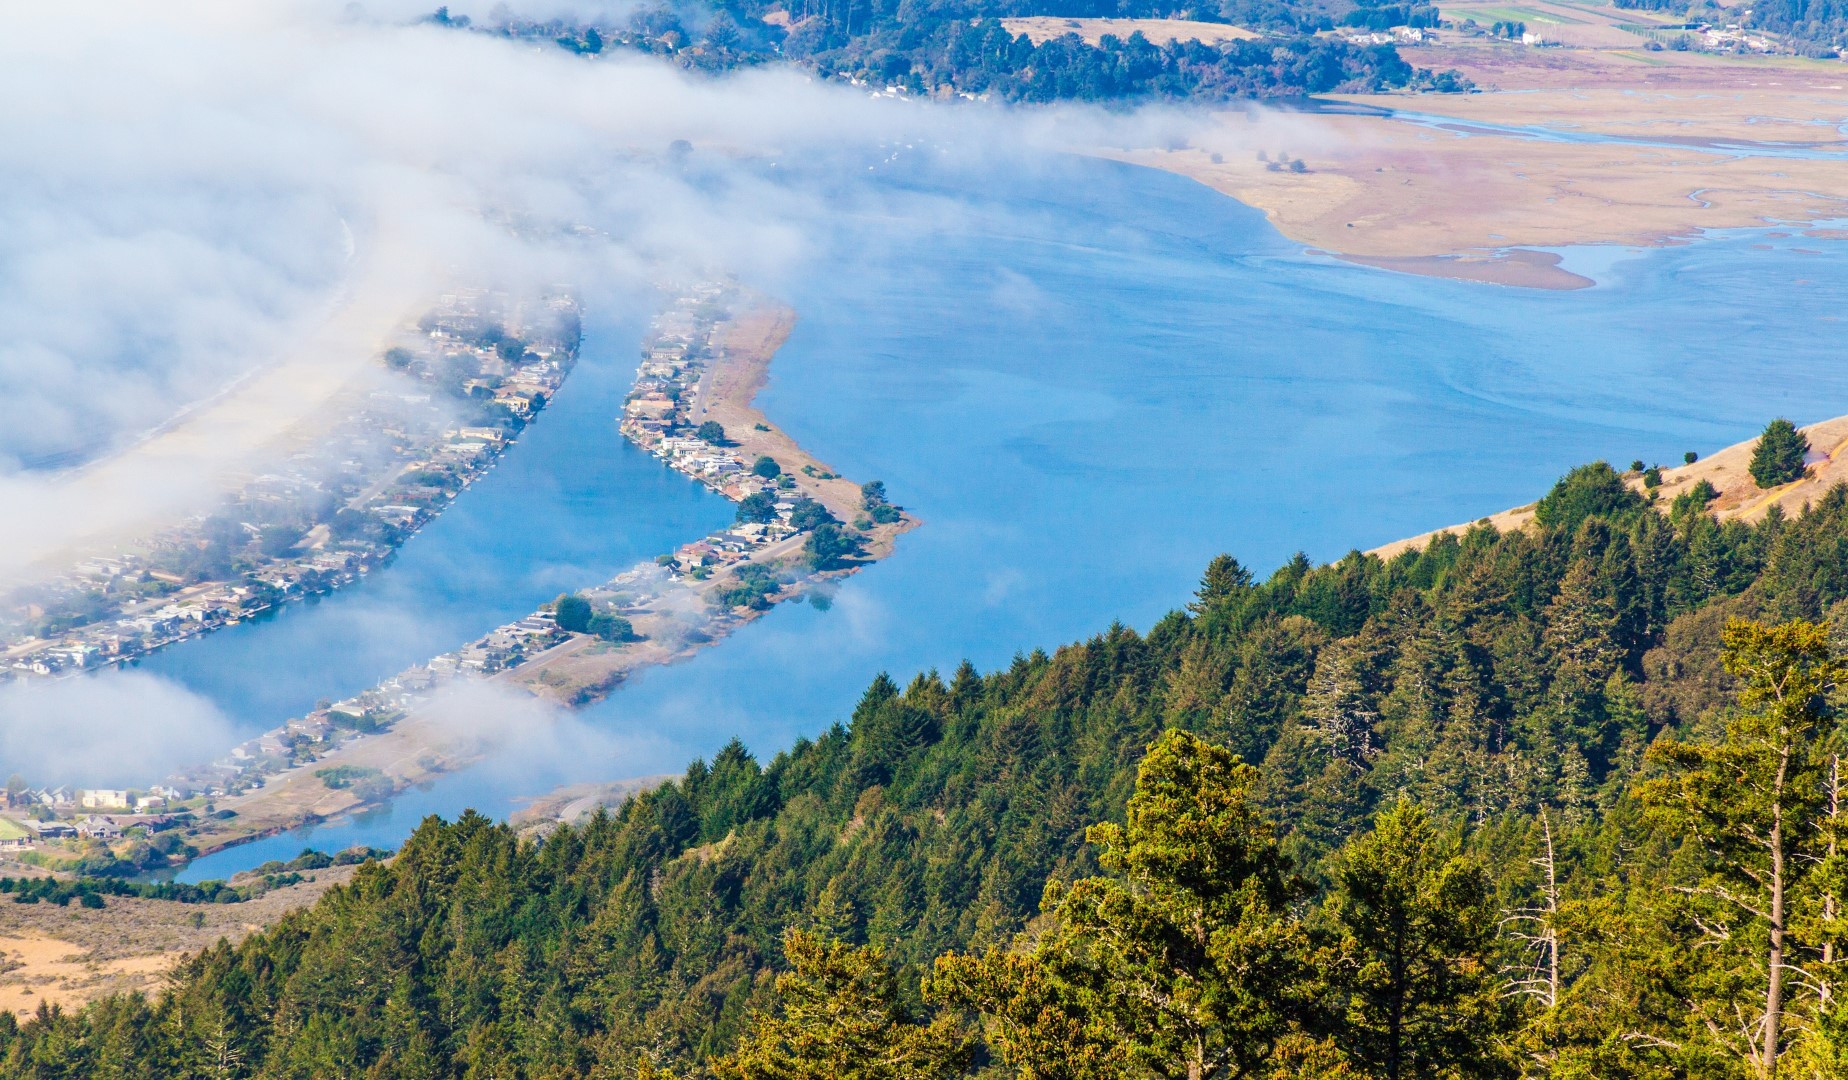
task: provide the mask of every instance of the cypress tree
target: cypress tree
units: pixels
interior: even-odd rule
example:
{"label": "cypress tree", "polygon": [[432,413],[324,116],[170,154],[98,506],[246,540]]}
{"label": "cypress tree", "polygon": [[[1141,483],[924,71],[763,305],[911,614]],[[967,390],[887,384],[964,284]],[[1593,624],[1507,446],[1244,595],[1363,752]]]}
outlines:
{"label": "cypress tree", "polygon": [[1804,459],[1810,448],[1806,439],[1788,419],[1777,418],[1767,426],[1756,446],[1750,466],[1750,472],[1757,486],[1763,490],[1791,482],[1801,477],[1805,473]]}

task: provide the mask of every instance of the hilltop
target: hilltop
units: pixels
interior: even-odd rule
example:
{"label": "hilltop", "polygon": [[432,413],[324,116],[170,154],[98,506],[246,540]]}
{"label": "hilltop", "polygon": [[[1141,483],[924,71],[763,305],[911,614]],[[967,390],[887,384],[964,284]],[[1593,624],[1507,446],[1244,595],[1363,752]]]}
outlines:
{"label": "hilltop", "polygon": [[[1388,1076],[1375,1021],[1395,992],[1359,979],[1390,939],[1366,932],[1364,864],[1380,859],[1445,939],[1422,958],[1434,977],[1400,1001],[1452,1035],[1421,1045],[1460,1075],[1684,1075],[1693,1060],[1739,1077],[1756,1049],[1704,1017],[1765,1014],[1763,926],[1691,888],[1730,877],[1750,852],[1705,841],[1701,828],[1750,828],[1741,804],[1728,824],[1703,826],[1677,809],[1674,785],[1754,714],[1752,663],[1823,664],[1831,646],[1813,620],[1848,615],[1848,488],[1835,487],[1794,515],[1659,514],[1621,483],[1529,530],[1476,529],[1385,560],[1356,553],[1327,567],[1296,559],[1259,583],[1230,556],[1213,560],[1192,600],[1141,635],[1122,627],[995,671],[874,678],[851,718],[762,762],[737,742],[678,777],[534,842],[478,816],[424,823],[391,863],[363,866],[349,885],[273,929],[187,960],[159,1001],[120,998],[0,1030],[0,1059],[12,1075],[80,1076],[115,1067],[130,1044],[142,1069],[170,1075],[203,1040],[217,1039],[247,1073],[423,1075],[671,1072],[755,1076],[725,1054],[835,1054],[845,1036],[809,1007],[820,1000],[869,1018],[860,1035],[936,1061],[917,1075],[961,1076],[970,1039],[1016,1063],[1057,1048],[1007,1036],[1008,993],[1051,993],[1097,1053],[1160,1053],[1161,1022],[1118,1010],[1130,988],[1078,997],[1067,955],[1095,925],[1066,899],[1111,894],[1124,881],[1189,882],[1198,830],[1126,861],[1115,832],[1086,825],[1161,830],[1162,814],[1125,817],[1133,792],[1179,813],[1226,814],[1254,862],[1216,862],[1260,874],[1239,902],[1279,950],[1265,976],[1291,1010],[1209,1030],[1224,1052],[1255,1056],[1269,1076]],[[1807,785],[1788,840],[1805,889],[1833,888],[1808,860],[1834,834]],[[1809,990],[1779,1005],[1783,1050],[1815,1054],[1828,1013]],[[1830,979],[1836,922],[1791,929],[1788,962]],[[1794,748],[1808,777],[1827,775],[1821,713]],[[1538,960],[1509,912],[1524,912],[1558,949]],[[1738,919],[1739,936],[1703,938],[1719,919]],[[1052,982],[1006,990],[1034,970]]]}

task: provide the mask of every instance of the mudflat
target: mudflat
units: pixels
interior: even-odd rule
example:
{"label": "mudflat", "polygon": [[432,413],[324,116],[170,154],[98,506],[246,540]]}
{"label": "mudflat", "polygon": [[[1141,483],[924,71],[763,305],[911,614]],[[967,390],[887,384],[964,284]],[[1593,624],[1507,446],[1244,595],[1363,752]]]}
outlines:
{"label": "mudflat", "polygon": [[1476,94],[1364,95],[1334,99],[1354,112],[1285,113],[1243,110],[1218,114],[1206,132],[1182,148],[1112,150],[1104,156],[1183,174],[1261,210],[1284,236],[1344,259],[1401,271],[1533,287],[1578,288],[1588,283],[1535,251],[1510,257],[1511,250],[1590,244],[1646,246],[1678,242],[1710,230],[1776,225],[1800,227],[1848,215],[1848,64],[1787,58],[1729,58],[1677,52],[1485,46],[1407,48],[1404,55],[1416,65],[1458,69],[1490,90]]}

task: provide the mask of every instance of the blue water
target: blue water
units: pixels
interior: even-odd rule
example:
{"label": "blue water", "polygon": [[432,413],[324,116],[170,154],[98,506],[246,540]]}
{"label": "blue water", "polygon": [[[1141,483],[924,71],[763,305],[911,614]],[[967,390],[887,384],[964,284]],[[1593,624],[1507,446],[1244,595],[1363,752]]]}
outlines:
{"label": "blue water", "polygon": [[[1813,143],[1692,139],[1653,139],[1641,136],[1627,136],[1540,125],[1507,124],[1474,120],[1460,120],[1454,117],[1405,110],[1385,110],[1387,114],[1399,119],[1466,137],[1472,134],[1508,136],[1536,141],[1575,144],[1617,145],[1676,150],[1698,150],[1739,158],[1753,157],[1804,160],[1843,160],[1844,149],[1839,141],[1821,139]],[[1837,126],[1819,125],[1818,136],[1840,133],[1842,129]]]}
{"label": "blue water", "polygon": [[[304,846],[393,845],[423,812],[508,811],[510,795],[564,782],[675,771],[736,735],[765,756],[844,717],[874,673],[950,669],[966,656],[982,668],[1101,631],[1116,619],[1142,629],[1185,600],[1209,557],[1227,550],[1264,573],[1301,549],[1319,560],[1530,501],[1569,466],[1595,458],[1670,462],[1747,438],[1780,413],[1802,423],[1848,411],[1848,368],[1839,361],[1837,312],[1848,310],[1848,246],[1744,233],[1661,250],[1569,253],[1568,263],[1598,267],[1598,287],[1559,294],[1402,276],[1304,255],[1249,209],[1178,177],[1097,162],[1057,162],[1009,179],[910,169],[838,200],[824,251],[794,282],[767,282],[802,313],[760,403],[814,454],[853,478],[877,478],[924,522],[891,558],[845,582],[828,610],[788,604],[687,664],[651,671],[571,723],[573,752],[541,769],[482,769],[444,779],[383,817],[275,839],[199,860],[185,878],[219,877]],[[588,382],[577,376],[520,451],[533,483],[595,449],[554,423]],[[518,546],[488,560],[515,577],[532,571]],[[664,478],[613,467],[608,483],[659,486]],[[204,686],[206,663],[176,666],[173,672]],[[281,624],[250,634],[253,661]],[[699,528],[658,528],[663,543]],[[611,511],[634,530],[657,524]]]}
{"label": "blue water", "polygon": [[560,593],[608,578],[732,519],[734,510],[725,500],[671,471],[617,436],[614,419],[631,384],[644,321],[588,324],[579,363],[551,404],[489,473],[401,549],[392,565],[328,596],[278,608],[273,614],[152,655],[139,663],[140,670],[171,678],[207,696],[243,728],[255,733],[310,710],[320,698],[338,700],[531,611]]}

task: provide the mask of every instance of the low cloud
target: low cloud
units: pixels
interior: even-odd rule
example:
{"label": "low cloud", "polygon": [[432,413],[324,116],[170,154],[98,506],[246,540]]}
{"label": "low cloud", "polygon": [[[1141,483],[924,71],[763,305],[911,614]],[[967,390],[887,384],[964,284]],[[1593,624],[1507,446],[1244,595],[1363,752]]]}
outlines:
{"label": "low cloud", "polygon": [[481,761],[471,768],[492,778],[497,787],[537,794],[569,782],[641,775],[659,754],[661,737],[644,733],[617,733],[591,726],[581,715],[518,690],[487,681],[469,680],[449,684],[417,712],[417,721],[435,726],[442,744]]}
{"label": "low cloud", "polygon": [[[636,310],[657,284],[727,271],[771,291],[800,280],[804,266],[858,241],[856,221],[891,218],[896,198],[919,235],[959,219],[968,206],[952,189],[912,185],[899,196],[868,179],[923,163],[989,176],[1035,167],[1045,150],[1175,145],[1200,131],[1197,117],[1173,109],[1116,115],[1081,107],[1031,111],[881,99],[783,67],[707,79],[635,54],[586,59],[553,47],[409,22],[434,4],[200,0],[159,5],[104,1],[21,7],[0,42],[0,241],[0,507],[0,583],[208,507],[282,428],[307,416],[448,287],[481,285],[529,292],[567,284],[595,311]],[[219,755],[236,739],[217,709],[173,684],[130,672],[0,691],[0,760],[37,778],[148,776]],[[526,699],[472,690],[445,704],[449,723],[524,755],[533,731],[614,760],[642,744],[610,741]],[[851,593],[842,600],[859,631],[879,635],[885,613],[855,610]],[[1033,304],[1034,284],[1010,279],[997,289],[1002,303]],[[535,18],[600,7],[533,1],[520,9]],[[1282,138],[1266,122],[1253,129],[1257,148]]]}
{"label": "low cloud", "polygon": [[207,699],[169,680],[126,670],[109,679],[84,678],[0,685],[0,770],[21,775],[34,784],[146,784],[173,769],[222,756],[238,738],[230,721]]}

